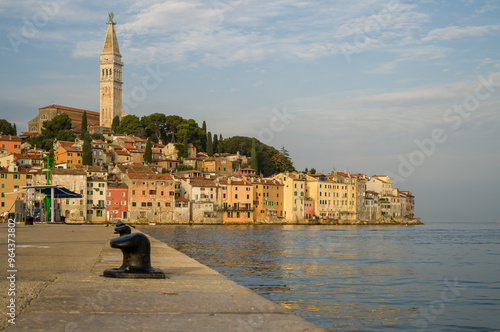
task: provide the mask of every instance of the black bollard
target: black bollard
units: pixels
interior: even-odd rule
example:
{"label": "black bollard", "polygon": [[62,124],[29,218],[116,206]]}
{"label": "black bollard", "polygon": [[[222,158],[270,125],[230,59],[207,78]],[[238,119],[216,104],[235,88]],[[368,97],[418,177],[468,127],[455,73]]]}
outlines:
{"label": "black bollard", "polygon": [[123,263],[121,267],[117,269],[106,269],[103,273],[104,277],[125,278],[159,278],[164,279],[166,276],[161,270],[153,268],[150,261],[150,253],[151,249],[149,239],[142,233],[131,233],[130,227],[122,222],[118,222],[114,232],[120,234],[120,236],[111,240],[110,244],[112,248],[117,248],[121,250],[123,254]]}
{"label": "black bollard", "polygon": [[[118,234],[121,236],[131,234],[131,227],[120,221],[118,221],[114,230],[115,232],[113,233]],[[132,226],[132,227],[136,228],[133,226]]]}

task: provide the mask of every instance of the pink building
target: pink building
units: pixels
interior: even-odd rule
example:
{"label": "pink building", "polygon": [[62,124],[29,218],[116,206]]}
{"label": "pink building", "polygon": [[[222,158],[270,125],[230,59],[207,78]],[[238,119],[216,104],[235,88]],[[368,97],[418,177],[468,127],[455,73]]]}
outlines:
{"label": "pink building", "polygon": [[309,200],[305,200],[304,203],[304,218],[310,220],[315,218],[314,209],[314,202],[313,200],[307,201]]}
{"label": "pink building", "polygon": [[128,219],[128,186],[121,184],[108,184],[106,202],[107,220],[119,219]]}

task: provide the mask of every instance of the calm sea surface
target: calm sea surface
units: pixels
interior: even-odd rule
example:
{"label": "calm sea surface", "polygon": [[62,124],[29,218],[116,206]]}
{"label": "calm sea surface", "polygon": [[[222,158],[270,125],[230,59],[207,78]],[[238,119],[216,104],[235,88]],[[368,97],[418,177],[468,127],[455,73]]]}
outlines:
{"label": "calm sea surface", "polygon": [[140,226],[141,230],[218,271],[222,274],[293,311],[305,319],[329,330],[366,331],[407,330],[420,331],[487,331],[500,330],[500,225],[496,221],[489,223],[474,222],[466,223],[431,223],[421,226],[191,226]]}

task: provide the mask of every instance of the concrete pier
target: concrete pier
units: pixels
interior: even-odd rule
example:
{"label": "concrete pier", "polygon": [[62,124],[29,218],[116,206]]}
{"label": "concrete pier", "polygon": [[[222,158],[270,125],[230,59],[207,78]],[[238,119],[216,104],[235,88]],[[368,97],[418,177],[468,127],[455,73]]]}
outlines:
{"label": "concrete pier", "polygon": [[[104,269],[120,267],[122,260],[122,251],[110,248],[109,241],[118,235],[113,234],[113,227],[77,225],[42,225],[26,226],[17,224],[16,229],[16,312],[15,325],[9,323],[5,314],[1,316],[0,328],[9,331],[27,330],[46,331],[104,331],[108,330],[159,331],[318,331],[322,330],[278,305],[235,283],[217,272],[160,242],[150,237],[152,266],[160,269],[168,275],[169,279],[118,279],[101,277]],[[7,262],[7,244],[1,240],[2,260]],[[2,239],[6,239],[7,228],[5,224],[0,226]],[[9,288],[8,280],[4,279],[0,282],[3,291]],[[2,295],[1,304],[5,311],[9,299]]]}

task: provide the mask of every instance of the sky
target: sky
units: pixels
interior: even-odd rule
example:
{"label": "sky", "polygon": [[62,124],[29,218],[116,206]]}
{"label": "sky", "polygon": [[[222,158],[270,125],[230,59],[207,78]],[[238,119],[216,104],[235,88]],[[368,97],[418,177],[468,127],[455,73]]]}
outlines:
{"label": "sky", "polygon": [[195,119],[200,126],[206,120],[208,131],[227,137],[238,135],[254,137],[279,149],[284,145],[297,169],[313,168],[326,174],[334,169],[368,175],[389,174],[398,189],[411,191],[416,197],[416,214],[427,222],[462,221],[500,221],[499,195],[500,191],[500,1],[490,0],[417,1],[387,0],[322,1],[316,0],[178,0],[166,1],[22,0],[0,0],[0,117],[16,124],[19,132],[27,130],[27,122],[36,116],[40,107],[56,104],[99,111],[99,56],[103,46],[109,11],[113,13],[123,63],[123,105],[126,112],[140,117],[157,112]]}

